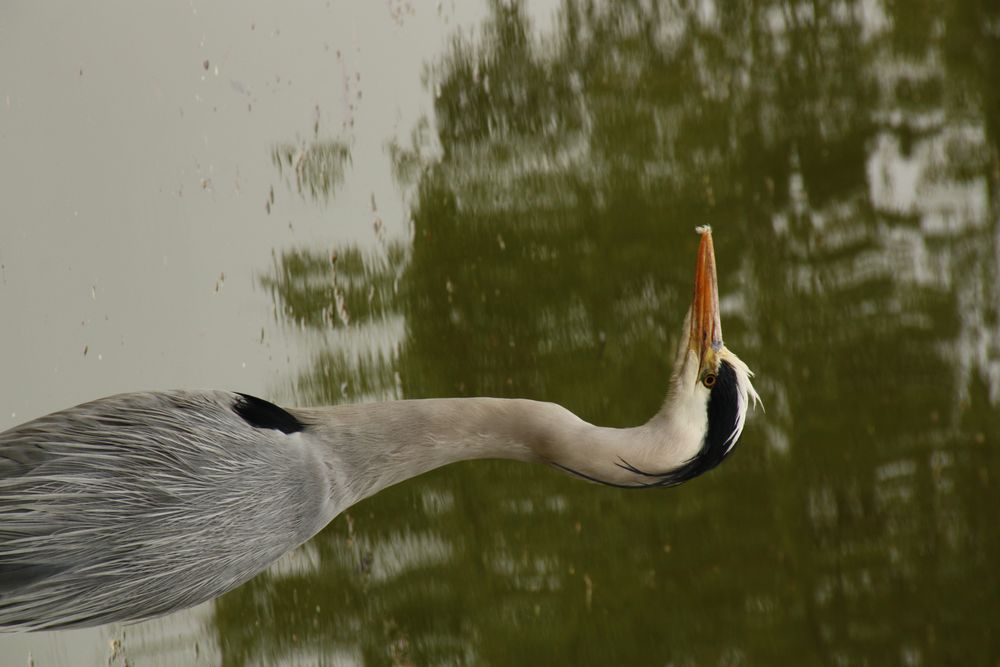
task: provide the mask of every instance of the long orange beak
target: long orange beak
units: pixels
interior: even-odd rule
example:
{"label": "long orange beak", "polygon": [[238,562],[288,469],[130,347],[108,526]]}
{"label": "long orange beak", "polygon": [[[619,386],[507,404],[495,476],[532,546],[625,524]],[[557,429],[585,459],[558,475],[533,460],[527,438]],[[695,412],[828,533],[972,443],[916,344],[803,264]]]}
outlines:
{"label": "long orange beak", "polygon": [[713,241],[710,227],[704,226],[696,228],[701,237],[697,256],[691,317],[690,348],[697,352],[703,367],[710,350],[716,353],[722,349],[722,337],[717,278]]}

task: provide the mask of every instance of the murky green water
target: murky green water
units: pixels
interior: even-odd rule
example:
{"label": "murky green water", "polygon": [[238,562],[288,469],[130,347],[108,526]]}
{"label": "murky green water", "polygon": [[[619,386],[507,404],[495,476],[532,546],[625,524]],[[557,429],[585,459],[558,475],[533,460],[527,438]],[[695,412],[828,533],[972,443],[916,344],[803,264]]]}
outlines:
{"label": "murky green water", "polygon": [[[1000,660],[1000,526],[1000,287],[1000,4],[964,0],[955,2],[638,3],[489,6],[469,31],[439,25],[447,41],[422,65],[430,109],[384,142],[403,223],[387,217],[359,169],[366,159],[348,125],[314,128],[303,119],[298,136],[275,137],[258,155],[274,187],[255,199],[261,218],[291,199],[301,213],[363,222],[354,237],[326,242],[275,236],[273,255],[237,277],[270,301],[254,316],[290,346],[264,392],[300,404],[440,396],[521,396],[560,402],[595,424],[632,425],[652,415],[664,395],[671,357],[691,290],[696,224],[714,225],[726,343],[752,366],[767,412],[752,414],[737,453],[710,475],[669,491],[629,492],[585,484],[545,469],[498,461],[458,464],[393,488],[355,507],[288,560],[210,606],[201,623],[179,633],[142,626],[138,665],[163,663],[157,645],[212,645],[210,664],[977,665]],[[389,2],[386,23],[415,9]],[[347,76],[342,99],[355,99]]]}

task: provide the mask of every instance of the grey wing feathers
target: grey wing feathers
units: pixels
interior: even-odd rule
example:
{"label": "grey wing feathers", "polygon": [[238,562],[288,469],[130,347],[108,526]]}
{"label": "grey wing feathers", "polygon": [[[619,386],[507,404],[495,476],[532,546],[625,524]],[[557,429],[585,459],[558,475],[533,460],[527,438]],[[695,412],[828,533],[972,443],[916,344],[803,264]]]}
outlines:
{"label": "grey wing feathers", "polygon": [[242,583],[318,530],[325,485],[300,434],[255,427],[234,411],[239,395],[222,392],[164,392],[114,396],[49,415],[0,434],[0,629],[35,629],[92,625],[113,621],[145,619],[208,600]]}

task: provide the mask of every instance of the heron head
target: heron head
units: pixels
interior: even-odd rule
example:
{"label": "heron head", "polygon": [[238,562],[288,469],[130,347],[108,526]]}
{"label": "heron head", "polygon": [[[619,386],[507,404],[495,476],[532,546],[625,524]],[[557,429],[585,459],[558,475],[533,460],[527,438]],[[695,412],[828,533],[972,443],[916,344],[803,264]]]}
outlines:
{"label": "heron head", "polygon": [[693,300],[687,316],[677,353],[672,390],[664,408],[672,424],[685,424],[686,430],[676,440],[689,456],[688,461],[670,476],[670,483],[678,483],[698,475],[716,466],[729,454],[741,435],[749,406],[761,402],[750,380],[753,374],[744,362],[723,344],[716,265],[711,229],[706,226],[697,229],[701,237],[696,262]]}
{"label": "heron head", "polygon": [[660,411],[644,425],[628,429],[594,428],[559,406],[548,405],[555,413],[546,417],[546,424],[565,424],[542,430],[532,449],[542,460],[579,477],[612,486],[627,488],[667,487],[682,483],[715,467],[731,452],[742,432],[749,405],[760,401],[750,381],[752,374],[746,365],[723,344],[716,268],[711,229],[701,226],[692,305],[688,311],[679,345],[670,390]]}

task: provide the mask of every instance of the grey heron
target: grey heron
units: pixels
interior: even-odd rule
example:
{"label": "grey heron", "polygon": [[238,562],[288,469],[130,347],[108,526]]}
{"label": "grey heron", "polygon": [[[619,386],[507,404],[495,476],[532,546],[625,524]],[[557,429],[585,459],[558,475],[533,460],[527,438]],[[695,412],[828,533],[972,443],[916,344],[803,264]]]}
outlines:
{"label": "grey heron", "polygon": [[250,395],[220,391],[179,391],[120,394],[43,416],[0,434],[0,630],[35,630],[80,627],[153,618],[212,599],[248,581],[285,553],[309,539],[346,508],[388,486],[449,463],[465,459],[502,458],[544,463],[589,481],[626,488],[666,487],[684,482],[717,466],[733,449],[742,431],[750,403],[759,401],[745,363],[723,345],[714,251],[710,229],[700,228],[693,301],[685,321],[667,397],[661,409],[645,425],[620,429],[593,426],[557,404],[522,399],[452,398],[286,409]]}

